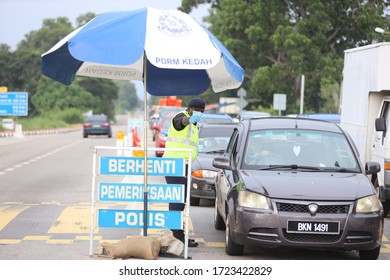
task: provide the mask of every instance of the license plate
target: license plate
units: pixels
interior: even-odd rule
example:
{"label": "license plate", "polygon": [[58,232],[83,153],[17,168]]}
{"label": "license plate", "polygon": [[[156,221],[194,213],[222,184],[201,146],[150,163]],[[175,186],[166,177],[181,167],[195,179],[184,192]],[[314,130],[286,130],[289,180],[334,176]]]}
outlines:
{"label": "license plate", "polygon": [[98,124],[94,124],[95,125],[91,126],[97,128],[101,126]]}
{"label": "license plate", "polygon": [[320,222],[308,221],[297,221],[289,220],[287,226],[287,232],[290,233],[303,233],[324,234],[338,234],[339,232],[339,222],[330,222],[324,221]]}

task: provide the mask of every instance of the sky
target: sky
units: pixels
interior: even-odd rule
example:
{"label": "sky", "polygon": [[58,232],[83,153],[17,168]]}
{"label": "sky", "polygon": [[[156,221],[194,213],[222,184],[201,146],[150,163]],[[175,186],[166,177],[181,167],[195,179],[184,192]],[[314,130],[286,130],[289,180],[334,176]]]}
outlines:
{"label": "sky", "polygon": [[[12,51],[16,49],[17,43],[24,39],[25,34],[33,30],[41,29],[43,20],[47,18],[67,17],[74,26],[77,17],[88,12],[92,12],[99,14],[104,12],[132,10],[148,6],[161,9],[172,9],[176,10],[181,4],[181,0],[0,0],[0,44],[4,43],[10,46]],[[200,23],[203,16],[207,15],[207,5],[203,5],[190,14]]]}
{"label": "sky", "polygon": [[[23,40],[25,35],[31,31],[41,29],[43,20],[48,18],[55,19],[58,17],[67,17],[75,27],[77,17],[88,12],[92,12],[96,14],[113,11],[121,11],[137,9],[147,6],[162,9],[172,9],[176,10],[181,4],[181,0],[0,0],[0,44],[6,44],[11,47],[11,51],[15,50],[18,43]],[[202,23],[202,17],[207,15],[208,5],[203,5],[189,14],[199,22]],[[135,83],[139,97],[140,85]]]}

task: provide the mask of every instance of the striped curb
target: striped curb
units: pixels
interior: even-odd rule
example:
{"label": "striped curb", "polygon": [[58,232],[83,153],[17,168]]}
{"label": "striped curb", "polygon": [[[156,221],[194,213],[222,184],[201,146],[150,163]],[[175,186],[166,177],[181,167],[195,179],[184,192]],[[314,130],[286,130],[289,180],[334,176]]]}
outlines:
{"label": "striped curb", "polygon": [[[71,128],[57,129],[39,130],[23,131],[23,135],[25,136],[34,135],[38,135],[57,134],[64,133],[81,130],[81,126],[80,128]],[[9,131],[11,132],[0,132],[0,138],[11,137],[13,137],[15,133],[14,131]]]}

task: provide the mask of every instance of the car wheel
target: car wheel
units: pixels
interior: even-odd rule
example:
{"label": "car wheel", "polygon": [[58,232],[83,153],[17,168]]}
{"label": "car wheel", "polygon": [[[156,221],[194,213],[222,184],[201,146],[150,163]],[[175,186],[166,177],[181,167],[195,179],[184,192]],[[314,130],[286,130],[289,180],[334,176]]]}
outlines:
{"label": "car wheel", "polygon": [[230,224],[228,216],[227,217],[226,223],[225,240],[225,250],[228,255],[239,256],[243,255],[244,247],[245,246],[237,244],[232,240],[231,235]]}
{"label": "car wheel", "polygon": [[200,198],[192,197],[190,197],[190,205],[193,206],[199,206],[200,202]]}
{"label": "car wheel", "polygon": [[108,138],[112,138],[112,134],[110,134],[112,133],[108,134]]}
{"label": "car wheel", "polygon": [[84,133],[83,136],[83,138],[88,138],[88,134]]}
{"label": "car wheel", "polygon": [[214,225],[215,229],[220,230],[224,230],[226,228],[222,217],[219,213],[218,208],[218,203],[217,195],[215,199],[214,216]]}
{"label": "car wheel", "polygon": [[377,260],[379,256],[380,252],[380,250],[381,246],[379,246],[374,249],[370,250],[360,250],[359,252],[359,256],[361,260]]}

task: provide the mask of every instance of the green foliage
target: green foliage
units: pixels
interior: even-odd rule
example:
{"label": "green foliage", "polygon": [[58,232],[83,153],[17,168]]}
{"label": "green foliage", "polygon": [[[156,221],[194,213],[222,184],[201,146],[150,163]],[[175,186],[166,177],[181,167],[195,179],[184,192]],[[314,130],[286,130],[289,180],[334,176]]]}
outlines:
{"label": "green foliage", "polygon": [[67,124],[78,124],[83,123],[85,118],[84,119],[83,113],[79,109],[73,108],[55,112],[56,116],[58,116],[58,119],[63,121]]}
{"label": "green foliage", "polygon": [[115,107],[114,102],[118,96],[118,88],[113,80],[109,80],[105,79],[84,77],[77,77],[76,80],[82,88],[92,94],[94,98],[94,102],[90,108],[95,114],[99,114],[104,113],[112,119],[114,119],[115,115]]}
{"label": "green foliage", "polygon": [[126,111],[131,111],[137,108],[142,107],[142,105],[137,95],[135,85],[129,81],[125,81],[119,80],[114,82],[119,89],[118,92],[118,97],[115,103],[115,108],[117,113],[122,114]]}
{"label": "green foliage", "polygon": [[211,25],[210,30],[227,48],[245,70],[245,80],[243,86],[247,91],[247,99],[261,100],[261,105],[265,108],[271,108],[274,93],[287,93],[287,111],[282,113],[289,114],[299,112],[301,85],[301,76],[305,75],[305,98],[304,111],[338,113],[339,107],[340,84],[342,79],[342,72],[344,53],[346,49],[382,41],[382,35],[375,32],[374,28],[378,26],[387,30],[390,26],[389,13],[390,1],[376,0],[369,1],[363,0],[313,0],[307,1],[295,0],[279,1],[257,0],[220,0],[216,1],[200,0],[183,0],[181,9],[189,13],[192,8],[205,3],[213,3],[207,20]]}
{"label": "green foliage", "polygon": [[51,119],[44,117],[37,117],[33,118],[21,119],[22,120],[18,121],[22,126],[23,130],[37,130],[48,129],[63,128],[67,126],[67,125],[64,121],[56,119]]}
{"label": "green foliage", "polygon": [[16,122],[21,124],[24,130],[35,130],[48,129],[63,128],[82,124],[84,120],[84,116],[83,116],[82,112],[77,109],[67,109],[65,110],[57,110],[47,111],[41,115],[37,117],[29,118],[18,118]]}
{"label": "green foliage", "polygon": [[46,112],[54,110],[64,110],[70,108],[76,108],[82,111],[86,111],[90,110],[96,106],[97,100],[91,93],[79,85],[78,80],[71,84],[73,85],[67,86],[63,85],[48,78],[42,76],[39,82],[36,93],[31,99],[32,104],[37,108],[37,114],[42,115]]}

